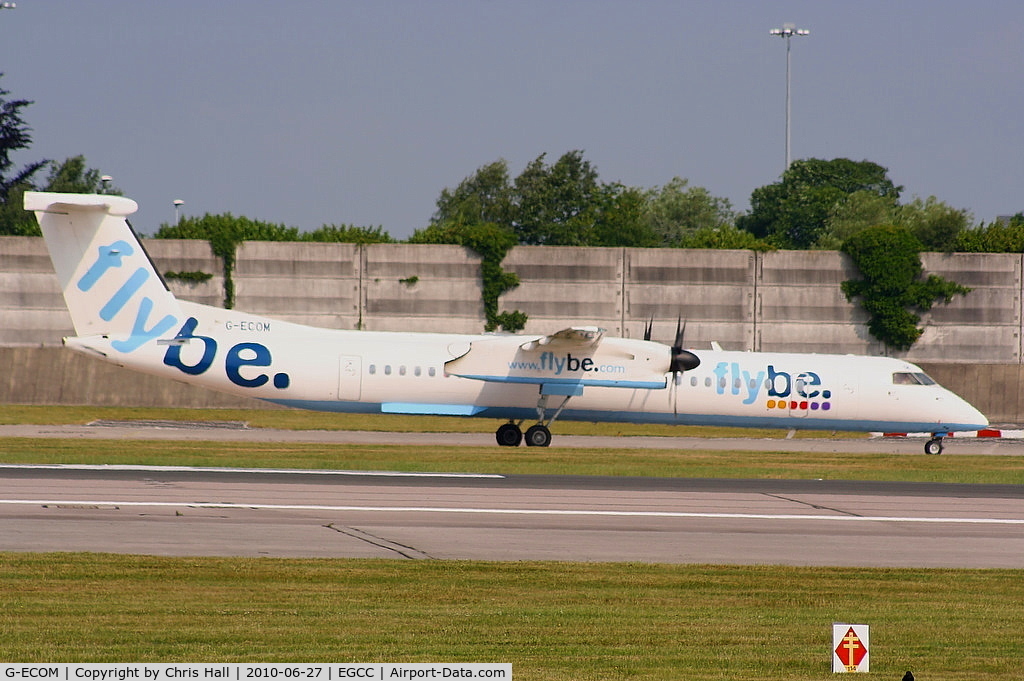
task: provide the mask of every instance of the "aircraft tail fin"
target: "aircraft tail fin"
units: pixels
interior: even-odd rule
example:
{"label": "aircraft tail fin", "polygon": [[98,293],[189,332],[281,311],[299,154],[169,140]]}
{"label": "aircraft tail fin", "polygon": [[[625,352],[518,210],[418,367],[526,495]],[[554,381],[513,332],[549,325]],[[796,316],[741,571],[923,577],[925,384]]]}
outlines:
{"label": "aircraft tail fin", "polygon": [[126,218],[139,207],[133,200],[119,196],[34,192],[25,192],[25,210],[35,211],[76,332],[80,336],[104,335],[113,339],[112,346],[121,352],[131,352],[147,342],[163,336],[184,318],[178,303],[159,274]]}

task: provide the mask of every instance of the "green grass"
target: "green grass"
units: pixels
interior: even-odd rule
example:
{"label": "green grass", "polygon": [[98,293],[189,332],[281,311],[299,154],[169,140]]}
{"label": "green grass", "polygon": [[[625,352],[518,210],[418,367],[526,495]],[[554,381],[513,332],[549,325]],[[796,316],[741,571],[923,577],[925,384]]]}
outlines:
{"label": "green grass", "polygon": [[[1020,674],[1020,634],[1024,624],[1024,570],[807,568],[772,566],[704,566],[597,563],[188,558],[56,553],[38,554],[0,553],[0,662],[511,662],[517,680],[591,679],[794,680],[835,678],[830,670],[831,622],[844,621],[870,624],[873,678],[898,679],[909,668],[923,681],[967,681],[1017,678]],[[943,457],[800,453],[793,442],[780,441],[778,452],[738,452],[547,448],[346,446],[268,443],[175,442],[0,438],[0,462],[137,463],[185,465],[720,477],[819,478],[1024,483],[1024,457]],[[305,413],[4,407],[0,422],[81,423],[100,418],[159,418],[241,420],[262,428],[340,428],[338,416]],[[444,419],[344,421],[348,426],[450,431],[466,424],[490,433],[493,423]]]}
{"label": "green grass", "polygon": [[[95,420],[159,419],[185,421],[240,421],[248,423],[250,427],[293,430],[355,430],[405,432],[452,432],[493,433],[500,422],[492,419],[471,419],[454,417],[329,413],[282,409],[250,410],[140,408],[118,407],[8,405],[0,405],[0,425],[25,424],[53,425],[64,424],[85,424]],[[597,423],[558,421],[556,430],[560,434],[619,436],[732,437],[786,438],[789,431],[774,429],[753,429],[614,423]],[[797,431],[795,438],[852,437],[867,437],[864,433],[809,431]]]}
{"label": "green grass", "polygon": [[898,679],[907,668],[926,681],[1018,678],[1024,587],[1019,570],[894,570],[549,563],[421,562],[349,560],[205,559],[69,554],[0,554],[0,659],[23,662],[225,661],[386,662],[510,662],[519,681],[554,679],[827,679],[830,674],[831,622],[844,621],[870,624],[874,678]]}
{"label": "green grass", "polygon": [[672,477],[838,479],[973,483],[1024,484],[1024,457],[998,456],[943,456],[830,453],[810,453],[794,451],[730,451],[579,448],[530,448],[466,447],[181,441],[129,441],[112,448],[110,440],[70,439],[0,438],[0,463],[128,464],[141,465],[407,471]]}

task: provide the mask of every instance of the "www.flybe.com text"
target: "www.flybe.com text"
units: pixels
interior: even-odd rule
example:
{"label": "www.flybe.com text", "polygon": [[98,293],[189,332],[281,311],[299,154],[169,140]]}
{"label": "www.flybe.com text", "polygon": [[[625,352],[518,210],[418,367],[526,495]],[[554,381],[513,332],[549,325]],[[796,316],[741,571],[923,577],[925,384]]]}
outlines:
{"label": "www.flybe.com text", "polygon": [[622,374],[626,372],[626,367],[622,365],[606,364],[598,364],[590,357],[578,358],[569,353],[564,356],[558,356],[550,351],[542,352],[537,361],[512,361],[508,363],[510,370],[521,370],[549,372],[556,376],[564,373],[591,372],[601,373]]}

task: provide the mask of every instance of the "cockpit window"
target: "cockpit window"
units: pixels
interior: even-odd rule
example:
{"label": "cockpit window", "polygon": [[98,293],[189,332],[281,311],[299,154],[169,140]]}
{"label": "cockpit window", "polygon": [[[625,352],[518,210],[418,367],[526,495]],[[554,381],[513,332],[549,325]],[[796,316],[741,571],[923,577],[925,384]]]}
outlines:
{"label": "cockpit window", "polygon": [[897,385],[933,385],[937,383],[925,373],[917,372],[897,372],[892,375],[893,383]]}

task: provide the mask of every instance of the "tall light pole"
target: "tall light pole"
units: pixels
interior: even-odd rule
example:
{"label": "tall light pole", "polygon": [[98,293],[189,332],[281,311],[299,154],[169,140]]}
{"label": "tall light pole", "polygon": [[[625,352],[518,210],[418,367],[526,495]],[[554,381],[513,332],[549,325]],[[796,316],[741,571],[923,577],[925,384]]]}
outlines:
{"label": "tall light pole", "polygon": [[790,133],[791,91],[791,70],[790,41],[792,36],[804,36],[809,35],[809,30],[797,29],[793,23],[785,23],[782,29],[772,29],[769,34],[785,38],[786,42],[786,121],[785,144],[785,170],[789,168],[791,160]]}
{"label": "tall light pole", "polygon": [[175,225],[178,225],[180,222],[180,207],[185,204],[184,200],[179,199],[175,199],[173,202],[175,214]]}

